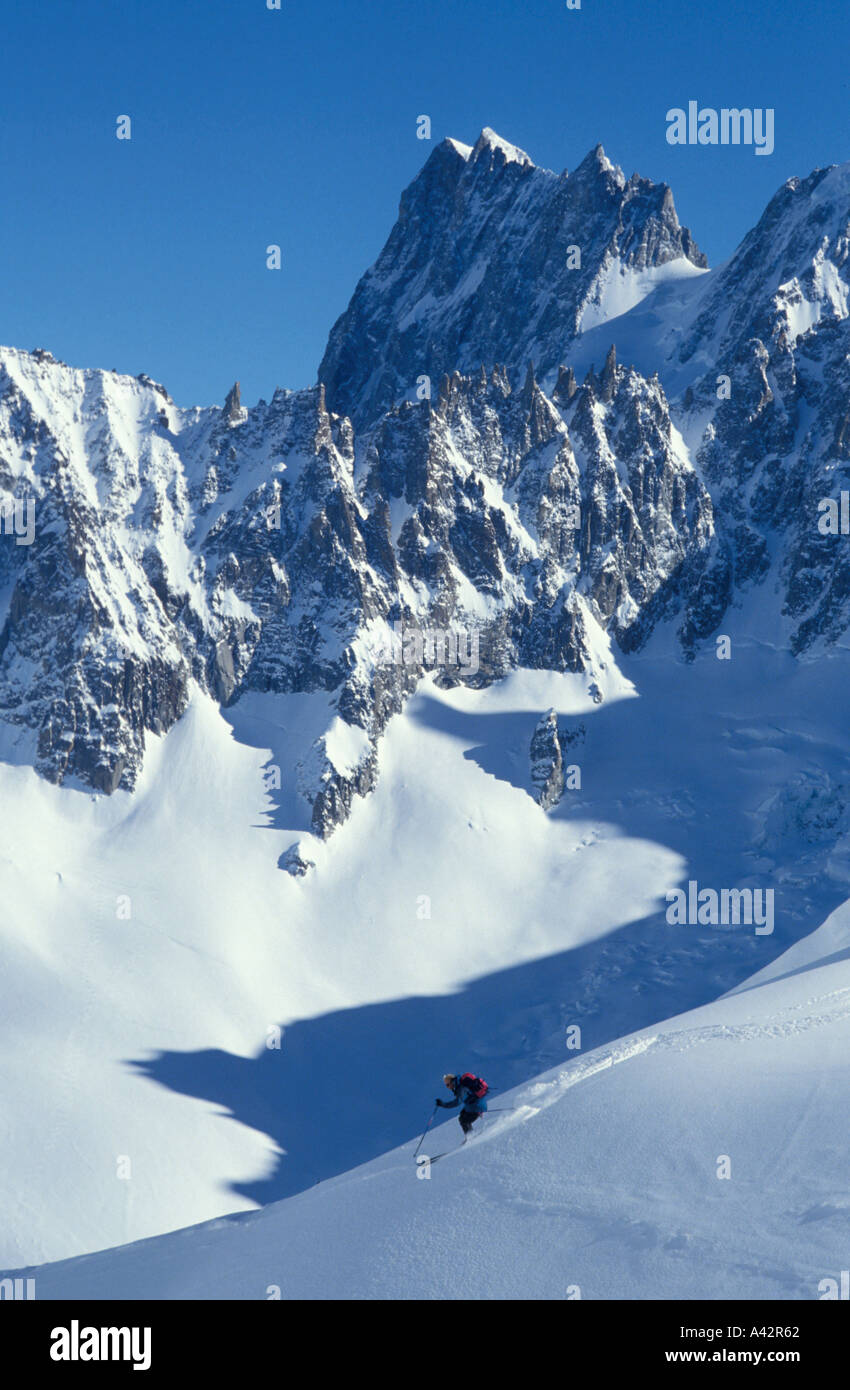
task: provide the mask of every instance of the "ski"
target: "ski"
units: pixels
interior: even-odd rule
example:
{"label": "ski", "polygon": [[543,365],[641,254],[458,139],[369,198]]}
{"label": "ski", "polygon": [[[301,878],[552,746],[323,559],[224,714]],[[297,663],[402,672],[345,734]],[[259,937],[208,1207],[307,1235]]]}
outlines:
{"label": "ski", "polygon": [[430,1165],[442,1158],[456,1152],[467,1142],[466,1137],[462,1142],[453,1149],[442,1152],[433,1156],[421,1155],[417,1162],[418,1167],[421,1163],[426,1157]]}

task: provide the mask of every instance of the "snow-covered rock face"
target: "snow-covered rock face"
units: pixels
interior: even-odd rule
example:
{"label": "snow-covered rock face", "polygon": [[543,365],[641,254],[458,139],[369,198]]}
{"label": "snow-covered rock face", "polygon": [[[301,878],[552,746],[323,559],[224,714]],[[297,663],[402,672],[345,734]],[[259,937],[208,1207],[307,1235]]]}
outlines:
{"label": "snow-covered rock face", "polygon": [[[838,638],[850,623],[850,551],[845,537],[821,533],[819,505],[847,488],[850,442],[850,164],[816,171],[804,180],[790,179],[771,201],[761,219],[726,265],[704,277],[684,313],[659,306],[668,352],[660,352],[655,365],[670,389],[672,416],[688,440],[714,502],[720,548],[727,559],[732,589],[742,593],[765,581],[772,566],[777,588],[781,638],[797,653]],[[656,306],[651,298],[644,307],[649,317]],[[611,324],[611,338],[618,339],[619,331]]]}
{"label": "snow-covered rock face", "polygon": [[431,624],[474,625],[479,635],[479,683],[498,677],[517,666],[578,671],[591,669],[588,620],[610,629],[625,648],[640,646],[661,613],[684,607],[695,578],[711,566],[712,517],[710,499],[672,437],[666,404],[661,387],[617,366],[612,356],[601,379],[591,374],[579,389],[546,396],[529,370],[522,386],[512,390],[505,369],[443,379],[435,405],[406,403],[390,412],[371,434],[365,451],[363,499],[373,511],[387,501],[396,522],[401,604],[429,601],[422,615]]}
{"label": "snow-covered rock face", "polygon": [[403,194],[397,222],[381,255],[359,284],[349,306],[333,328],[319,372],[331,406],[362,426],[414,392],[423,374],[435,382],[444,374],[502,362],[515,375],[533,359],[542,380],[556,370],[577,331],[628,309],[649,291],[655,278],[685,268],[693,274],[707,263],[685,228],[680,227],[669,188],[635,176],[627,181],[598,145],[573,173],[556,174],[536,167],[526,155],[485,128],[473,150],[448,139],[435,148],[420,174]]}
{"label": "snow-covered rock face", "polygon": [[[53,781],[73,776],[104,792],[135,784],[147,731],[164,733],[184,711],[192,679],[226,705],[244,692],[343,688],[351,665],[345,649],[365,616],[388,606],[386,585],[370,564],[370,542],[354,495],[352,439],[349,424],[326,414],[321,390],[276,394],[271,404],[244,411],[232,391],[223,410],[180,411],[157,385],[98,371],[76,371],[41,357],[6,350],[0,369],[0,481],[8,493],[34,499],[36,523],[32,545],[0,544],[0,594],[5,595],[0,653],[0,709],[6,719],[37,732],[36,765]],[[345,801],[348,781],[364,791],[369,781],[369,759],[340,778],[326,759],[309,797],[320,830],[327,816],[326,802]]]}
{"label": "snow-covered rock face", "polygon": [[165,731],[185,709],[190,668],[163,606],[168,600],[164,553],[179,564],[189,559],[182,539],[189,507],[184,478],[178,474],[166,419],[179,414],[161,388],[99,372],[77,372],[53,362],[48,355],[7,352],[0,368],[0,488],[35,505],[33,544],[19,548],[0,536],[0,710],[6,719],[37,731],[36,765],[55,780],[74,772],[95,788],[109,792],[132,781],[144,730]]}
{"label": "snow-covered rock face", "polygon": [[593,630],[608,627],[625,648],[639,646],[660,615],[682,610],[693,628],[711,626],[712,609],[692,613],[694,585],[712,573],[712,511],[708,495],[675,442],[662,389],[609,359],[601,378],[591,374],[581,387],[563,377],[553,399],[528,372],[513,388],[505,370],[445,378],[434,402],[403,403],[385,415],[356,448],[350,423],[326,409],[323,390],[286,392],[246,412],[232,391],[223,410],[181,411],[155,383],[67,367],[26,353],[5,351],[0,378],[1,479],[10,494],[34,498],[36,523],[32,546],[3,541],[0,589],[7,597],[0,649],[0,707],[6,720],[36,732],[36,766],[53,781],[74,777],[104,792],[135,785],[147,732],[164,733],[184,711],[193,680],[227,706],[248,692],[333,691],[344,738],[330,729],[304,760],[297,779],[316,832],[324,836],[347,815],[353,796],[368,793],[376,777],[375,739],[428,668],[444,683],[484,684],[520,666],[593,673]]}
{"label": "snow-covered rock face", "polygon": [[[728,608],[774,570],[791,650],[836,638],[850,623],[850,552],[845,541],[818,531],[818,504],[840,488],[850,447],[850,280],[847,275],[850,169],[833,169],[784,186],[728,265],[708,274],[664,187],[621,175],[598,147],[571,176],[539,170],[523,152],[486,130],[473,148],[445,140],[407,191],[389,243],[332,332],[318,386],[244,408],[236,385],[221,409],[181,410],[155,381],[68,368],[46,353],[0,352],[0,717],[22,731],[21,747],[45,776],[110,791],[135,785],[148,733],[165,733],[185,710],[194,683],[228,706],[250,693],[329,692],[336,724],[305,749],[295,777],[315,833],[326,837],[376,781],[379,734],[428,670],[443,684],[485,685],[519,666],[598,675],[610,636],[624,652],[641,648],[660,621],[671,621],[685,656],[717,629]],[[611,339],[633,347],[639,337],[642,372],[619,364]],[[601,347],[599,372],[588,366],[586,344]]]}

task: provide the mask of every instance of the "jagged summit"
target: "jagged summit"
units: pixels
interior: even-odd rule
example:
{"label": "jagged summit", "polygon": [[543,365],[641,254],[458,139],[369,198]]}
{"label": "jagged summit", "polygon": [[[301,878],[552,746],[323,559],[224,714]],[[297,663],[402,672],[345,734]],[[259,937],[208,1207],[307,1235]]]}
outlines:
{"label": "jagged summit", "polygon": [[567,344],[581,329],[629,309],[673,267],[703,268],[706,262],[687,229],[680,226],[669,188],[635,176],[627,181],[598,144],[571,175],[538,168],[525,152],[485,127],[474,147],[443,140],[402,196],[398,220],[376,263],[362,278],[347,309],[333,327],[319,371],[331,407],[362,428],[411,393],[422,375],[434,380],[455,370],[471,371],[483,361],[519,370],[533,357],[541,379],[555,374]]}
{"label": "jagged summit", "polygon": [[590,176],[606,175],[611,177],[618,187],[623,188],[627,183],[622,169],[611,161],[606,155],[602,143],[598,143],[588,153],[577,167],[573,176],[580,178]]}
{"label": "jagged summit", "polygon": [[465,161],[469,159],[473,151],[473,147],[451,137],[447,137],[439,148],[447,147],[452,151],[460,155]]}
{"label": "jagged summit", "polygon": [[501,137],[491,127],[484,127],[474,145],[469,145],[453,137],[447,137],[436,150],[435,154],[446,146],[454,153],[459,154],[465,162],[473,164],[484,162],[492,169],[502,167],[508,162],[531,168],[536,167],[530,156],[517,146]]}
{"label": "jagged summit", "polygon": [[472,151],[472,160],[477,161],[486,156],[500,156],[503,163],[515,163],[522,166],[535,167],[534,162],[528,154],[517,146],[505,140],[489,127],[484,127]]}
{"label": "jagged summit", "polygon": [[241,404],[241,395],[240,384],[237,380],[229,392],[226,398],[223,409],[223,414],[228,423],[235,423],[239,421],[243,418],[243,412]]}
{"label": "jagged summit", "polygon": [[[490,127],[484,127],[474,145],[467,144],[453,137],[446,137],[442,144],[461,156],[465,162],[477,162],[496,153],[504,157],[495,163],[489,160],[491,168],[501,167],[506,163],[515,163],[525,167],[534,168],[540,167],[525,150],[502,137]],[[597,143],[577,166],[576,171],[603,173],[611,174],[622,186],[626,182],[623,170],[608,158],[601,143]],[[569,177],[569,171],[564,169],[562,177]]]}

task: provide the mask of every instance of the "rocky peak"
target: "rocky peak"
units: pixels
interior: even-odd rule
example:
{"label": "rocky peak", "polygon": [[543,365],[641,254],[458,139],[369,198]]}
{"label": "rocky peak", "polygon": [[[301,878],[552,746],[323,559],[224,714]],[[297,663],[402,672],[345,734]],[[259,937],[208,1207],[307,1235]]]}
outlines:
{"label": "rocky peak", "polygon": [[534,163],[527,153],[499,136],[490,127],[484,127],[472,151],[469,163],[476,165],[484,164],[489,172],[509,164],[515,164],[523,168],[534,168]]}
{"label": "rocky peak", "polygon": [[366,427],[394,404],[411,396],[423,375],[435,382],[454,371],[471,372],[481,364],[503,363],[514,376],[533,358],[541,381],[557,370],[565,348],[590,313],[596,323],[621,310],[622,293],[607,292],[625,276],[634,300],[647,291],[635,274],[685,258],[700,267],[706,262],[677,218],[668,188],[635,178],[628,182],[597,146],[571,175],[538,168],[523,151],[485,129],[472,149],[450,140],[436,147],[420,173],[402,196],[399,218],[378,260],[362,278],[347,309],[333,327],[319,371],[331,409],[351,417],[356,427]]}
{"label": "rocky peak", "polygon": [[244,417],[241,402],[240,382],[236,381],[228,393],[224,405],[222,414],[226,423],[231,424],[240,423]]}
{"label": "rocky peak", "polygon": [[553,399],[559,404],[567,405],[578,389],[574,371],[572,367],[567,368],[563,364],[559,367],[557,381],[553,393]]}

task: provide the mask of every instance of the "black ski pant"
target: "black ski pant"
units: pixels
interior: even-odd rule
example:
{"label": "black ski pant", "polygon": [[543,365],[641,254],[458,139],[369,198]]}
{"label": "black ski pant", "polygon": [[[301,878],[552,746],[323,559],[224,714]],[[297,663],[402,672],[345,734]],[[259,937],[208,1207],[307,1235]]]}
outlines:
{"label": "black ski pant", "polygon": [[464,1134],[467,1134],[476,1120],[481,1116],[479,1111],[464,1109],[460,1112],[459,1121]]}

